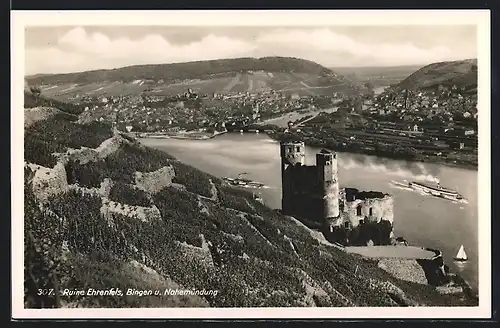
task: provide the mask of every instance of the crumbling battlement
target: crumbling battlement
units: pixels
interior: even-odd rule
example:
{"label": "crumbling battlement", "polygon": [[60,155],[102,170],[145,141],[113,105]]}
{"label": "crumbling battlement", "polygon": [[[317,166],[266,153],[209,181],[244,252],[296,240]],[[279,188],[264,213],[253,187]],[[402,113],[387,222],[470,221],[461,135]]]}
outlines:
{"label": "crumbling battlement", "polygon": [[82,187],[76,184],[72,184],[68,186],[69,188],[67,189],[78,191],[84,194],[88,194],[90,195],[103,197],[107,198],[109,196],[111,189],[113,185],[113,181],[109,178],[105,178],[101,183],[100,187],[98,188],[92,188]]}
{"label": "crumbling battlement", "polygon": [[120,149],[122,145],[127,144],[133,144],[135,143],[118,134],[104,141],[95,149],[91,148],[83,147],[79,149],[69,149],[63,153],[58,153],[54,154],[58,159],[58,161],[67,164],[71,160],[77,162],[81,164],[85,164],[89,162],[95,162],[99,160],[104,159]]}
{"label": "crumbling battlement", "polygon": [[175,172],[173,166],[165,166],[156,171],[145,173],[139,172],[135,172],[135,183],[138,188],[144,191],[154,194],[156,193],[165,187],[170,186],[175,176]]}
{"label": "crumbling battlement", "polygon": [[161,220],[161,213],[158,208],[154,205],[150,207],[133,206],[109,200],[108,198],[103,198],[102,205],[100,210],[101,214],[105,217],[110,221],[111,214],[119,214],[133,218],[137,218],[143,222],[149,222],[152,220]]}
{"label": "crumbling battlement", "polygon": [[[214,261],[212,255],[211,247],[215,247],[209,242],[207,242],[203,234],[200,234],[201,247],[196,246],[189,244],[185,242],[175,242],[180,247],[181,251],[187,258],[192,259],[196,259],[206,266],[213,267],[214,265]],[[220,252],[220,250],[213,250],[216,252]]]}
{"label": "crumbling battlement", "polygon": [[43,204],[48,201],[49,198],[64,192],[68,190],[68,186],[65,165],[59,162],[53,168],[49,168],[38,165],[30,164],[26,163],[25,166],[28,166],[34,173],[32,184],[33,191],[38,200]]}
{"label": "crumbling battlement", "polygon": [[[280,146],[282,182],[282,214],[294,216],[315,225],[318,224],[330,232],[338,228],[346,230],[352,230],[364,223],[388,223],[391,228],[393,224],[393,206],[394,200],[391,195],[376,191],[360,191],[354,188],[339,189],[339,184],[337,156],[335,152],[323,149],[316,154],[316,165],[305,165],[305,146],[303,142],[282,142]],[[392,231],[387,233],[387,238],[383,238],[379,235],[374,240],[382,241],[388,240],[392,235]],[[384,231],[388,230],[384,226]]]}
{"label": "crumbling battlement", "polygon": [[342,209],[342,213],[346,220],[349,220],[352,227],[356,227],[359,223],[370,222],[378,223],[382,220],[388,220],[392,225],[394,215],[393,210],[394,200],[393,196],[382,193],[369,191],[371,192],[361,192],[356,194],[354,198],[344,198],[341,194],[340,201],[340,205]]}
{"label": "crumbling battlement", "polygon": [[[32,184],[35,197],[43,204],[48,201],[50,197],[60,194],[69,190],[74,190],[82,193],[101,197],[103,202],[101,212],[106,219],[111,222],[111,214],[115,213],[136,218],[145,222],[156,219],[161,219],[161,214],[157,206],[147,207],[133,206],[112,201],[108,199],[113,183],[108,177],[102,181],[99,188],[88,188],[80,186],[76,184],[69,185],[67,181],[67,173],[65,167],[69,160],[73,160],[78,161],[83,164],[92,161],[96,161],[104,158],[119,150],[123,144],[130,144],[134,143],[118,134],[102,142],[100,146],[95,149],[82,147],[81,149],[69,149],[64,153],[54,154],[58,157],[58,161],[54,168],[48,168],[38,165],[30,163],[25,163],[25,167],[29,167],[34,173]],[[136,187],[147,192],[155,192],[172,183],[175,173],[172,167],[168,166],[154,172],[146,173],[136,172]]]}

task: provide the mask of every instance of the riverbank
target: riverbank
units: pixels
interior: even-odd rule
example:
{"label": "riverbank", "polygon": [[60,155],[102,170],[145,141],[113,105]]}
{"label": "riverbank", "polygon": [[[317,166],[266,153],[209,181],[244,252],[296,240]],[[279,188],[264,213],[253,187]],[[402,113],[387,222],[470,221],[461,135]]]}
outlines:
{"label": "riverbank", "polygon": [[156,132],[152,133],[136,133],[136,137],[139,138],[163,139],[168,139],[191,140],[208,140],[227,133],[227,131],[217,132],[212,133],[195,131],[197,132],[186,132],[173,134],[171,133],[160,133]]}
{"label": "riverbank", "polygon": [[[471,170],[478,170],[478,164],[469,162],[462,162],[447,160],[439,156],[425,157],[420,156],[415,158],[408,159],[402,158],[396,156],[392,157],[385,154],[374,153],[374,151],[370,149],[364,148],[360,148],[356,149],[343,149],[338,151],[351,153],[360,154],[371,156],[376,156],[381,158],[385,158],[393,160],[403,160],[415,162],[425,163],[436,164],[457,168]],[[307,137],[301,140],[307,145],[313,147],[320,147],[330,148],[326,142],[310,142]],[[267,135],[272,139],[278,141],[289,140],[284,134],[279,134],[274,131],[272,132],[268,132]],[[298,138],[298,136],[289,135],[290,137],[294,137]]]}
{"label": "riverbank", "polygon": [[327,108],[304,109],[297,111],[288,112],[282,115],[279,115],[275,117],[268,118],[255,124],[258,125],[264,126],[269,125],[274,125],[279,127],[284,128],[288,127],[288,121],[295,122],[304,118],[305,117],[309,116],[313,118],[322,112],[327,113],[332,113],[337,111],[339,107],[331,107]]}

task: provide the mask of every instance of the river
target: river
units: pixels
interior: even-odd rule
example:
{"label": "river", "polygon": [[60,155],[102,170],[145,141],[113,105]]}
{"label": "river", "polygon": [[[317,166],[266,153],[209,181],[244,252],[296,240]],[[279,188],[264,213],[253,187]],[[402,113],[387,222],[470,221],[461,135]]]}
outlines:
{"label": "river", "polygon": [[[454,271],[462,275],[476,291],[478,284],[478,224],[477,185],[478,175],[477,171],[451,167],[436,164],[407,162],[349,153],[338,153],[339,163],[339,180],[341,187],[349,186],[365,190],[376,190],[393,194],[395,199],[394,212],[394,227],[396,236],[404,236],[410,244],[440,249],[443,253],[445,261]],[[141,139],[142,144],[165,151],[176,157],[182,162],[219,177],[227,176],[234,177],[243,172],[248,172],[248,178],[263,182],[271,188],[256,190],[271,208],[281,208],[281,183],[279,149],[279,143],[269,138],[266,134],[240,133],[229,133],[209,140]],[[391,181],[414,180],[412,179],[435,181],[437,177],[443,186],[458,190],[467,199],[467,203],[458,203],[416,193],[407,189],[395,186]],[[470,261],[460,265],[453,263],[453,257],[463,243]],[[306,147],[306,164],[313,165],[318,148]]]}

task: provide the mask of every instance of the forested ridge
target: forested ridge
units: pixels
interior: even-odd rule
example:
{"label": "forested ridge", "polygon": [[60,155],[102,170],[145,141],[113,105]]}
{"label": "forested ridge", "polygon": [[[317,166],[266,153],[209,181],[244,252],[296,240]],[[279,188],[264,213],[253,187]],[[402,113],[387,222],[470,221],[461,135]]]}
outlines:
{"label": "forested ridge", "polygon": [[90,83],[108,81],[115,81],[130,82],[139,79],[146,79],[170,81],[196,78],[203,79],[215,76],[224,76],[238,73],[239,72],[256,71],[261,70],[271,72],[285,72],[306,73],[315,74],[319,76],[327,76],[333,74],[331,70],[311,61],[297,58],[281,57],[265,57],[261,58],[242,58],[196,61],[183,63],[138,65],[106,70],[97,70],[73,73],[61,74],[53,74],[29,76],[25,78],[31,85],[77,83]]}

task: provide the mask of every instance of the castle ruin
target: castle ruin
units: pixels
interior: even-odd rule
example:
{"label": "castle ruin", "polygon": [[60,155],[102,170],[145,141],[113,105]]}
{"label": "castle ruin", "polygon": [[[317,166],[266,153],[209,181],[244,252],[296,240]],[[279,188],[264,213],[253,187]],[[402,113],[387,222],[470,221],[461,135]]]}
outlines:
{"label": "castle ruin", "polygon": [[316,154],[316,165],[305,165],[305,142],[280,142],[282,185],[282,213],[309,222],[320,224],[326,237],[330,240],[346,244],[388,244],[393,236],[393,199],[391,195],[375,191],[360,191],[354,188],[340,188],[339,183],[337,165],[337,153],[324,149]]}

